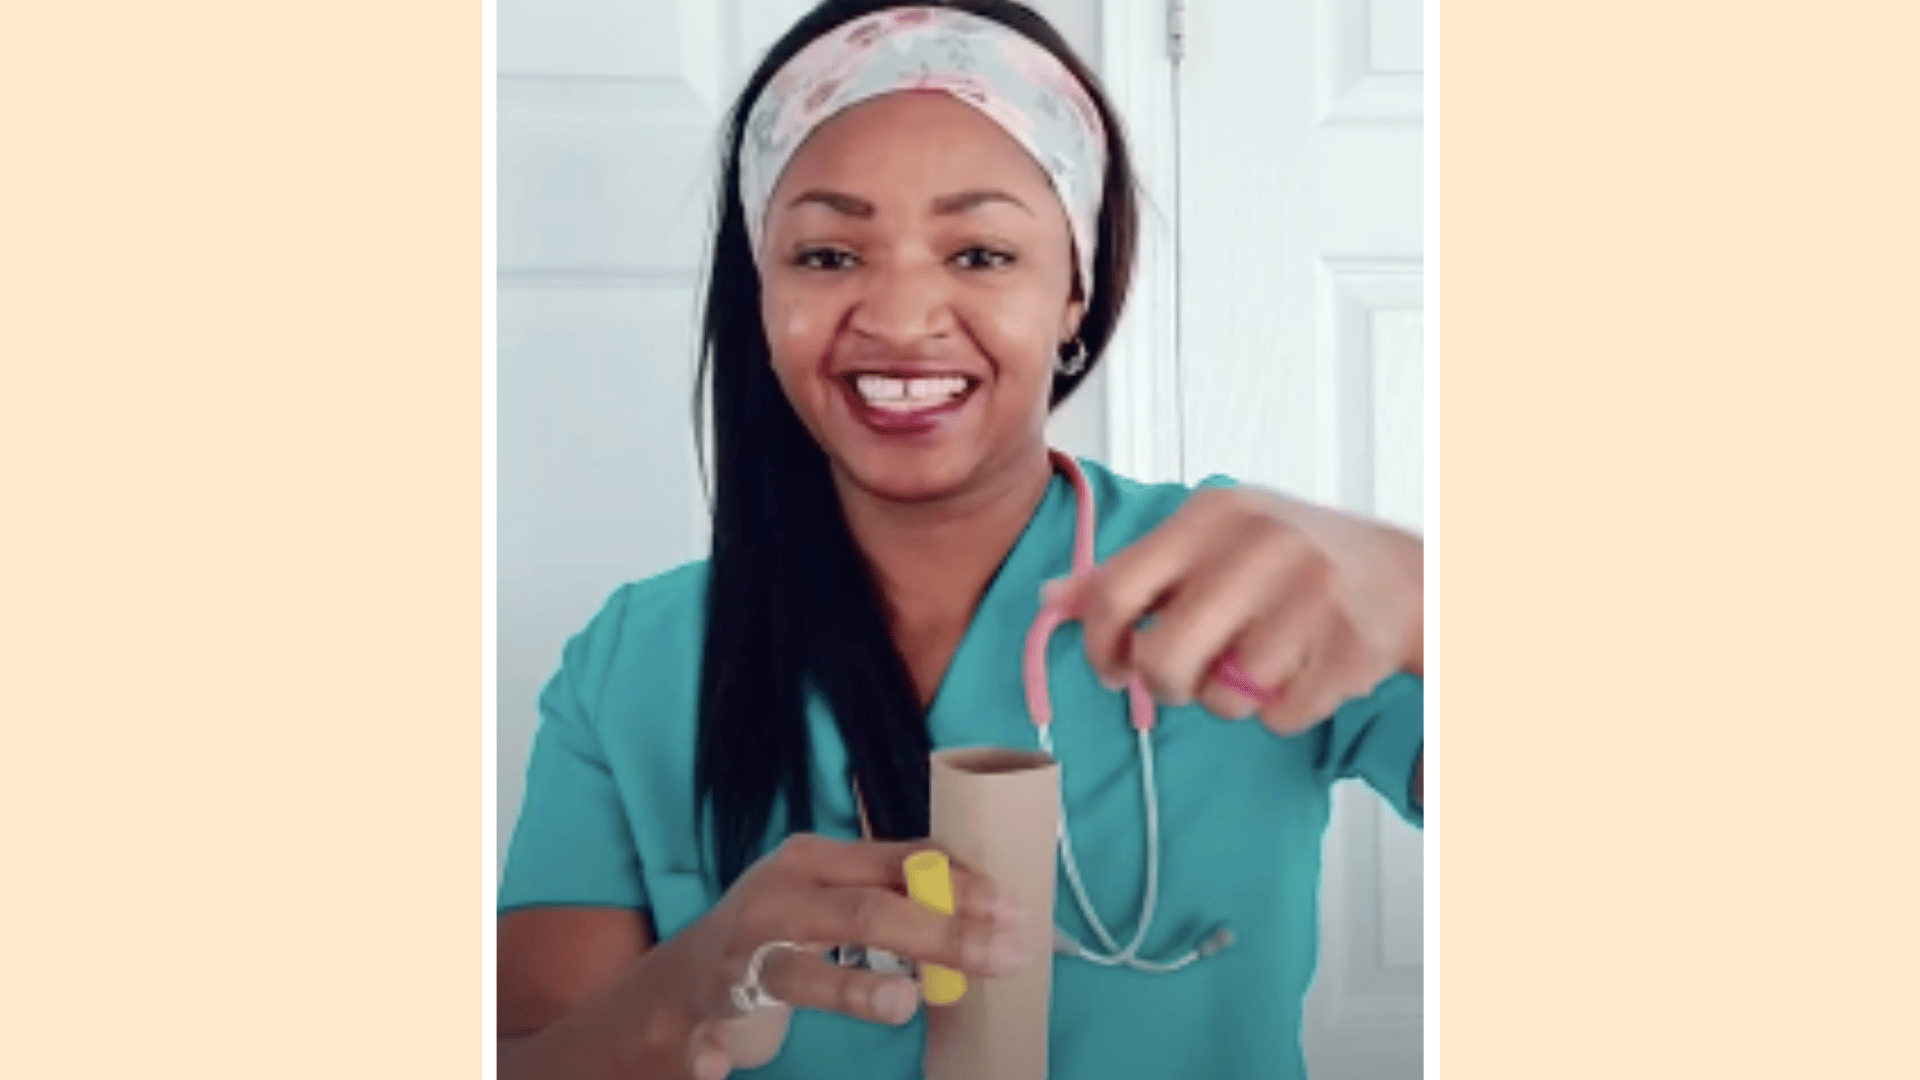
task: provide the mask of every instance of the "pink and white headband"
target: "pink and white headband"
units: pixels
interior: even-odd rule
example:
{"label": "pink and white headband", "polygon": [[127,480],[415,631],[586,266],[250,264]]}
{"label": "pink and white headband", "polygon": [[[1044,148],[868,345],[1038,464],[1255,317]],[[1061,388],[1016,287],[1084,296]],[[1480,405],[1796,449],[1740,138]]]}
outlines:
{"label": "pink and white headband", "polygon": [[1106,168],[1106,138],[1100,115],[1085,87],[1053,54],[1018,32],[995,21],[953,9],[921,6],[891,9],[849,22],[807,45],[771,79],[748,116],[740,154],[741,196],[755,259],[760,259],[772,193],[794,154],[815,129],[845,109],[884,94],[908,90],[942,91],[974,107],[1008,132],[1045,171],[1066,212],[1075,246],[1083,292],[1091,296],[1098,221]]}

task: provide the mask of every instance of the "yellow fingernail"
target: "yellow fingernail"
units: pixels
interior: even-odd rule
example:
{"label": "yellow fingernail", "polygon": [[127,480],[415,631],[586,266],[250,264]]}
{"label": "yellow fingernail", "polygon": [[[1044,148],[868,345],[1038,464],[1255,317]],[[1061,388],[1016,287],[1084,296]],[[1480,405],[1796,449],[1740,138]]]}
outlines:
{"label": "yellow fingernail", "polygon": [[[950,867],[947,857],[937,850],[917,852],[905,861],[904,868],[910,897],[921,905],[945,915],[953,915],[954,899]],[[921,980],[924,999],[931,1005],[947,1005],[957,1001],[965,994],[966,980],[962,974],[944,967],[928,964],[921,967]]]}

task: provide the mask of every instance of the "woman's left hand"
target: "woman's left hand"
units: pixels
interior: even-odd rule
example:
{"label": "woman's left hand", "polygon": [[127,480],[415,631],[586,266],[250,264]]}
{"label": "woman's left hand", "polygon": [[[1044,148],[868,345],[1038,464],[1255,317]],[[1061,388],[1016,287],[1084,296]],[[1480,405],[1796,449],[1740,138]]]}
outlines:
{"label": "woman's left hand", "polygon": [[[1196,700],[1222,718],[1243,719],[1257,712],[1269,729],[1295,735],[1328,717],[1344,702],[1367,694],[1394,671],[1423,672],[1423,543],[1418,537],[1389,526],[1242,486],[1198,491],[1160,527],[1081,577],[1048,586],[1047,602],[1083,624],[1088,658],[1105,685],[1118,687],[1137,675],[1158,702],[1177,706]],[[1263,704],[1221,682],[1214,668],[1221,657],[1234,657],[1256,686],[1270,690]]]}

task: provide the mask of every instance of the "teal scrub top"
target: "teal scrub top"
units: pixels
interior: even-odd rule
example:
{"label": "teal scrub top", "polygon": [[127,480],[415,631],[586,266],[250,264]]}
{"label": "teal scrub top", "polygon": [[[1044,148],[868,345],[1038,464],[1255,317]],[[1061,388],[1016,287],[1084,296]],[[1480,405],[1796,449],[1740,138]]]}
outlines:
{"label": "teal scrub top", "polygon": [[[1226,723],[1197,706],[1162,708],[1154,732],[1163,852],[1158,914],[1141,956],[1159,960],[1184,953],[1219,922],[1232,926],[1235,945],[1173,974],[1151,974],[1054,956],[1049,1074],[1057,1080],[1211,1077],[1305,1080],[1299,1021],[1316,962],[1321,854],[1334,781],[1363,779],[1415,827],[1423,823],[1410,788],[1423,741],[1423,687],[1419,678],[1396,674],[1306,734],[1283,739],[1257,722]],[[608,906],[648,911],[663,941],[715,906],[717,891],[702,875],[692,789],[706,566],[698,561],[620,589],[564,650],[562,666],[544,690],[521,809],[499,891],[500,912],[546,906]],[[1063,798],[1084,883],[1099,915],[1123,941],[1131,938],[1142,899],[1145,825],[1136,744],[1123,694],[1104,690],[1085,661],[1078,624],[1066,624],[1051,638],[1049,669]],[[1069,481],[1058,475],[986,593],[931,706],[928,721],[935,748],[982,745],[1037,748],[1020,678],[1025,635],[1039,611],[1041,583],[1069,574],[1076,502]],[[752,1077],[919,1079],[925,1037],[923,1016],[897,1028],[804,1009],[796,1013],[779,1056]],[[1182,485],[1142,485],[1084,461],[1097,504],[1096,558],[1103,560],[1156,528],[1193,492]],[[815,832],[845,840],[860,836],[846,752],[823,700],[810,703]],[[1096,941],[1059,873],[1056,918],[1083,943]]]}

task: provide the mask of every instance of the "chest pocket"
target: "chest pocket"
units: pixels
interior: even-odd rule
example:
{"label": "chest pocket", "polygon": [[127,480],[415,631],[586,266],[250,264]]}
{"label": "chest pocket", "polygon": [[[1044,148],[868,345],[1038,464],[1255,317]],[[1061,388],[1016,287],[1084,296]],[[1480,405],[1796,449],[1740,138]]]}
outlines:
{"label": "chest pocket", "polygon": [[707,913],[717,902],[705,877],[697,871],[663,871],[647,873],[646,882],[651,904],[651,915],[658,940],[663,941],[673,936]]}

